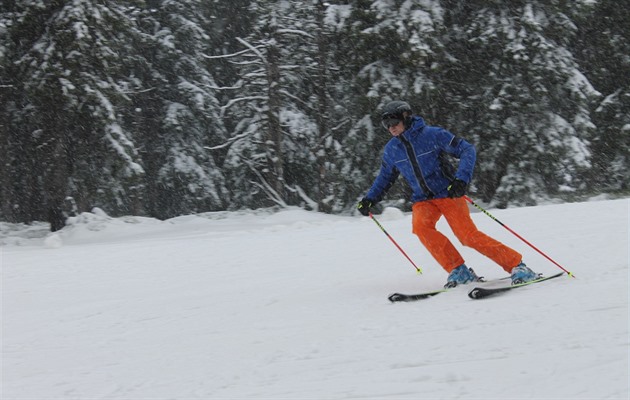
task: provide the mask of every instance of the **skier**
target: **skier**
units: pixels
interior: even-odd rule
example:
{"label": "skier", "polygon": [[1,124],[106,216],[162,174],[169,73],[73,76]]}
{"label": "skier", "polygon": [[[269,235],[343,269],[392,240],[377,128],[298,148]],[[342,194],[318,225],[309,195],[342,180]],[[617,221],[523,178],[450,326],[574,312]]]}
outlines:
{"label": "skier", "polygon": [[[456,236],[464,246],[471,247],[499,264],[507,273],[511,274],[512,284],[527,282],[535,279],[539,276],[523,263],[521,254],[478,230],[471,218],[467,203],[463,197],[471,180],[476,159],[476,150],[472,144],[440,127],[428,126],[420,116],[413,115],[410,105],[404,101],[390,101],[383,109],[381,118],[382,124],[393,137],[385,146],[379,174],[363,199],[358,203],[357,208],[362,215],[369,216],[372,207],[382,200],[400,174],[404,177],[412,189],[412,219],[413,231],[439,264],[449,273],[445,289],[480,280],[471,268],[467,267],[463,258],[448,238],[436,229],[436,223],[443,215]],[[460,159],[457,170],[446,159],[446,153]]]}

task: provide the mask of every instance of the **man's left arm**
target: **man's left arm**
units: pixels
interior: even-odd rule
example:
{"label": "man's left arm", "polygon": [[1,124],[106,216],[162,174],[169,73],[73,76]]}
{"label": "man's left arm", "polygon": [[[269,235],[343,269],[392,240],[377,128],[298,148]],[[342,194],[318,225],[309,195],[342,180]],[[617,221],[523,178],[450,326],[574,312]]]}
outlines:
{"label": "man's left arm", "polygon": [[474,145],[473,145],[464,139],[456,136],[447,130],[442,129],[438,134],[440,139],[439,141],[443,150],[459,159],[459,165],[454,178],[464,181],[468,185],[472,179],[473,172],[476,160],[476,151]]}

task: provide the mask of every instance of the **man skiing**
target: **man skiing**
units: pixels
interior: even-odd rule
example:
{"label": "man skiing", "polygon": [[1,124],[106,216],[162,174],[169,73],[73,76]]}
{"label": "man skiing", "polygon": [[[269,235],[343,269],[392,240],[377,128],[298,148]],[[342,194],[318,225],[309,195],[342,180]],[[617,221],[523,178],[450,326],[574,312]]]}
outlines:
{"label": "man skiing", "polygon": [[[420,116],[414,115],[408,103],[404,101],[392,101],[384,106],[381,117],[382,124],[393,137],[385,146],[379,174],[363,199],[356,206],[362,215],[368,216],[372,207],[382,200],[399,175],[403,176],[411,188],[413,205],[412,210],[413,231],[439,264],[449,273],[445,289],[481,279],[467,266],[463,258],[448,238],[436,229],[436,223],[443,215],[456,236],[464,246],[471,247],[494,261],[511,275],[512,284],[527,282],[535,279],[539,276],[523,263],[521,254],[478,230],[471,218],[467,203],[463,197],[471,180],[476,159],[476,150],[472,144],[440,127],[428,126]],[[446,159],[447,154],[459,159],[457,170]]]}

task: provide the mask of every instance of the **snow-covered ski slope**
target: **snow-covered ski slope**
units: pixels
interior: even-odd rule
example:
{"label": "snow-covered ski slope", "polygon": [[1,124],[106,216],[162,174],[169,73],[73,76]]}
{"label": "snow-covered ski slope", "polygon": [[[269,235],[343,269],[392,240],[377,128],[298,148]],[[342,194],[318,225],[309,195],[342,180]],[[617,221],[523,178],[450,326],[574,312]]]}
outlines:
{"label": "snow-covered ski slope", "polygon": [[[298,210],[277,212],[211,213],[162,221],[133,217],[111,219],[101,214],[83,214],[58,234],[42,237],[41,227],[0,224],[2,303],[2,400],[67,399],[503,399],[627,399],[629,395],[628,253],[629,199],[601,200],[591,202],[496,210],[490,212],[575,274],[575,279],[564,277],[484,300],[469,300],[466,286],[420,302],[391,304],[386,297],[395,291],[412,293],[442,287],[446,276],[411,233],[411,216],[389,208],[377,219],[425,272],[420,276],[370,218],[326,215]],[[560,270],[484,214],[472,214],[481,230],[521,251],[528,266],[549,275]],[[506,275],[498,266],[469,249],[462,250],[469,265],[488,279]],[[439,225],[452,237],[449,230],[441,220]]]}

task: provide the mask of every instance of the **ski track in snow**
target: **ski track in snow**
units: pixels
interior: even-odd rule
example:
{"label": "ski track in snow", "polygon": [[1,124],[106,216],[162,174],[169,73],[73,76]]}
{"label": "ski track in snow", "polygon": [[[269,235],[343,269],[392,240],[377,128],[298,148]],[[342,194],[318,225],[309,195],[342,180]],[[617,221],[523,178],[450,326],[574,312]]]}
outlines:
{"label": "ski track in snow", "polygon": [[[44,237],[5,231],[0,256],[2,284],[2,399],[555,399],[628,399],[628,199],[490,211],[498,218],[574,273],[577,278],[564,277],[483,300],[468,300],[469,285],[419,302],[392,304],[386,300],[391,292],[413,293],[442,287],[447,277],[411,233],[411,216],[390,208],[377,218],[425,272],[420,276],[369,218],[325,215],[294,210],[275,213],[214,213],[176,218],[165,222],[142,218],[111,218],[98,214],[84,214],[61,232]],[[481,213],[472,214],[480,229],[523,253],[528,266],[549,276],[559,269]],[[468,248],[462,250],[468,265],[489,279],[505,276],[502,269]],[[439,225],[461,248],[442,220]]]}

